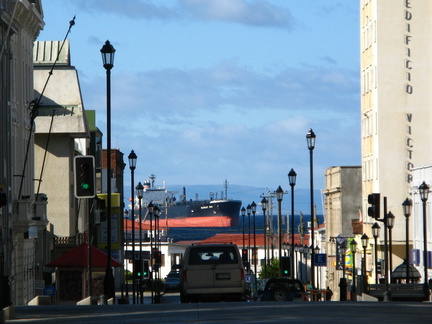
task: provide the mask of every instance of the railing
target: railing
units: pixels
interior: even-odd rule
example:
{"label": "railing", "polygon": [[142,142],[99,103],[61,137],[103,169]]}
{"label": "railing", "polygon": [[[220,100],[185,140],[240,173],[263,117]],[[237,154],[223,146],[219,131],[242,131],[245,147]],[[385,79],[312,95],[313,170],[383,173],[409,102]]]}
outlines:
{"label": "railing", "polygon": [[81,233],[80,233],[75,236],[65,237],[55,237],[54,240],[54,244],[56,247],[63,246],[76,246],[81,244],[85,242],[85,235]]}
{"label": "railing", "polygon": [[[424,284],[389,284],[389,290],[391,294],[391,300],[420,300],[422,301],[429,300],[430,290],[425,291]],[[385,284],[370,284],[369,287],[369,295],[373,296],[381,300],[383,298],[386,291]]]}

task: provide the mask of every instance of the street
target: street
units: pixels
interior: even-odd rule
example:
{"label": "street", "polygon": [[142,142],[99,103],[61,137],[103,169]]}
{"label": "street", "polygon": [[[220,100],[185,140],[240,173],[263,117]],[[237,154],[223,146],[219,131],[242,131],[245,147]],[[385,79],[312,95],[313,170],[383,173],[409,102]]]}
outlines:
{"label": "street", "polygon": [[16,306],[15,311],[15,319],[6,321],[5,323],[125,323],[279,323],[318,323],[333,322],[366,323],[370,321],[381,323],[429,323],[432,317],[432,303],[376,302],[262,302],[202,303],[178,304],[178,295],[171,294],[163,297],[163,304],[125,305],[71,306]]}

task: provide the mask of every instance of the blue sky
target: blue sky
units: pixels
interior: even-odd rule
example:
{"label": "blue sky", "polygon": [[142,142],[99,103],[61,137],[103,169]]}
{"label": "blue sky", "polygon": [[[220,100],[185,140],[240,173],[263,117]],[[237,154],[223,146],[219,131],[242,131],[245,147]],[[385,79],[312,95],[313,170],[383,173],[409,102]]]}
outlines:
{"label": "blue sky", "polygon": [[[76,0],[72,1],[42,0],[45,25],[37,40],[63,40],[70,21],[76,14],[75,24],[70,34],[72,64],[78,69],[85,109],[96,110],[98,127],[106,134],[106,76],[99,51],[108,38],[116,50],[114,67],[112,71],[112,148],[118,148],[127,156],[133,148],[138,157],[135,182],[143,181],[152,173],[169,185],[222,184],[225,179],[234,184],[274,189],[279,185],[289,190],[287,174],[292,167],[298,174],[296,188],[309,188],[309,154],[305,137],[311,127],[318,137],[314,154],[314,176],[316,189],[324,188],[324,174],[326,167],[342,165],[360,165],[360,110],[359,1],[333,0],[152,0]],[[130,171],[126,168],[125,185],[130,182]]]}

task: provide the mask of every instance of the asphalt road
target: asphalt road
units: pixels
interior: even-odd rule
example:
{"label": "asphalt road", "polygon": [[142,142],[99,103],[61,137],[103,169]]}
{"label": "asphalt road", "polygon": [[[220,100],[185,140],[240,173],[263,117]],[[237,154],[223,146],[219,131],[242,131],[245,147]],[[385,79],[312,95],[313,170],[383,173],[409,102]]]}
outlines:
{"label": "asphalt road", "polygon": [[129,305],[72,306],[17,306],[15,310],[15,319],[6,321],[5,323],[133,323],[287,323],[366,323],[370,322],[379,323],[432,323],[432,303],[376,302],[331,302],[257,302],[209,303],[181,304],[176,302],[159,304]]}

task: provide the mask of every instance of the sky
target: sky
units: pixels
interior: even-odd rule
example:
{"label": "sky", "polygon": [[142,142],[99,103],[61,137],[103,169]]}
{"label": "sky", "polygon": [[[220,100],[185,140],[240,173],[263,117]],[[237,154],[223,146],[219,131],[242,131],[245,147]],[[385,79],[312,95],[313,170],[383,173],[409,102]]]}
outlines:
{"label": "sky", "polygon": [[[125,164],[132,149],[138,156],[134,182],[143,181],[151,174],[155,174],[159,183],[165,181],[167,185],[222,185],[225,179],[231,184],[276,189],[280,184],[284,190],[290,189],[287,175],[292,167],[297,173],[296,188],[310,188],[310,153],[307,147],[306,134],[312,128],[317,137],[313,157],[314,188],[324,190],[325,170],[330,166],[361,165],[360,120],[360,96],[359,1],[333,0],[181,0],[42,0],[45,25],[37,40],[63,40],[69,27],[69,22],[76,15],[75,22],[69,35],[72,64],[78,71],[85,110],[96,110],[97,127],[106,134],[106,72],[102,64],[100,49],[108,39],[116,49],[114,66],[111,72],[111,117],[112,147],[123,151]],[[125,186],[130,185],[130,174],[128,166],[125,171]],[[106,136],[102,144],[106,149]]]}

